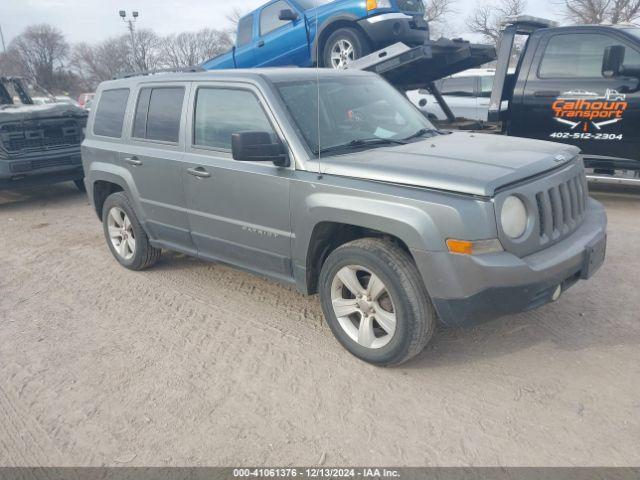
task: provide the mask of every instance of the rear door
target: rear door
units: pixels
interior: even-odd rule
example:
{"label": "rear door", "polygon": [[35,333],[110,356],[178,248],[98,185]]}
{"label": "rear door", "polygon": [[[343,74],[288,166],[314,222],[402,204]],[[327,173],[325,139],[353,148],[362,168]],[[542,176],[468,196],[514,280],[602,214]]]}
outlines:
{"label": "rear door", "polygon": [[192,236],[200,257],[206,259],[221,260],[253,271],[288,281],[292,280],[290,207],[289,202],[290,178],[295,169],[278,167],[269,162],[241,162],[233,159],[231,153],[231,137],[233,133],[245,131],[266,131],[275,136],[274,122],[259,91],[253,87],[245,84],[221,85],[207,82],[195,85],[189,118],[190,130],[183,176]]}
{"label": "rear door", "polygon": [[182,186],[182,163],[184,155],[184,142],[183,137],[189,84],[178,82],[159,85],[151,83],[138,86],[133,92],[135,101],[133,114],[127,126],[127,134],[128,140],[121,154],[121,163],[130,173],[133,179],[145,221],[145,226],[151,238],[159,240],[169,248],[190,252],[194,251],[189,231],[184,192]]}
{"label": "rear door", "polygon": [[602,64],[605,48],[614,45],[626,46],[625,64],[640,65],[640,51],[621,34],[610,28],[602,29],[593,27],[588,29],[564,29],[549,32],[540,42],[525,85],[522,100],[522,108],[511,126],[508,134],[572,144],[581,148],[586,155],[593,156],[628,158],[640,158],[638,135],[640,128],[640,110],[639,79],[629,77],[604,78],[602,74]]}
{"label": "rear door", "polygon": [[[278,0],[260,9],[259,17],[259,38],[256,51],[256,60],[257,66],[304,66],[310,63],[310,55],[306,28],[303,13],[299,11],[290,3],[284,0]],[[278,19],[282,10],[290,10],[298,14],[298,19],[294,21]]]}
{"label": "rear door", "polygon": [[237,68],[251,68],[255,66],[255,52],[254,50],[256,45],[255,34],[255,15],[248,15],[240,20],[238,23],[238,27],[235,52],[235,64]]}

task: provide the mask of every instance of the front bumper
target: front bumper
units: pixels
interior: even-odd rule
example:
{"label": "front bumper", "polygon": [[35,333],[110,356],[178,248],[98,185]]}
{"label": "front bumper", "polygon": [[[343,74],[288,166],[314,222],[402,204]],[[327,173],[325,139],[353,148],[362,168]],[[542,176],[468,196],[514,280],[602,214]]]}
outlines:
{"label": "front bumper", "polygon": [[79,145],[78,147],[68,148],[52,151],[33,152],[8,159],[0,158],[0,189],[9,189],[21,187],[56,183],[84,178]]}
{"label": "front bumper", "polygon": [[371,41],[373,49],[383,48],[398,42],[402,42],[410,46],[423,45],[429,38],[429,31],[428,24],[423,18],[402,13],[385,13],[361,19],[358,23],[365,32]]}
{"label": "front bumper", "polygon": [[441,321],[450,326],[470,326],[505,315],[531,310],[551,302],[559,286],[565,291],[581,279],[590,278],[603,263],[606,244],[606,234],[607,216],[601,204],[590,198],[584,223],[574,233],[558,244],[524,258],[519,258],[507,252],[474,256],[456,255],[443,252],[412,252]]}

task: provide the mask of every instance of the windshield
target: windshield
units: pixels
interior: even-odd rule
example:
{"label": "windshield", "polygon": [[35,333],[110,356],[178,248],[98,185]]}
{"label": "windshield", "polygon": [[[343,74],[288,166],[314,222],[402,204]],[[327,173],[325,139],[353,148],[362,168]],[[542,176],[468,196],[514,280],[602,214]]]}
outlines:
{"label": "windshield", "polygon": [[275,84],[293,119],[312,152],[316,154],[342,146],[356,148],[373,148],[391,143],[399,143],[428,134],[435,134],[434,127],[405,97],[379,77],[345,76],[320,78],[319,83],[315,80],[283,82]]}
{"label": "windshield", "polygon": [[640,38],[640,28],[626,28],[625,31],[626,32],[636,37],[636,38]]}

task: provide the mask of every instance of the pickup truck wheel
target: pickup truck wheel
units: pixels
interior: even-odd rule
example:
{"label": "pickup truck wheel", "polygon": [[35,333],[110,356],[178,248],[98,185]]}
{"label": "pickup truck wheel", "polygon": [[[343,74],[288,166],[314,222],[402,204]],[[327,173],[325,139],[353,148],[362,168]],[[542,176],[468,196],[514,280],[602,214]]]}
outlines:
{"label": "pickup truck wheel", "polygon": [[118,192],[109,196],[105,201],[103,208],[103,228],[109,249],[118,262],[125,267],[132,270],[143,270],[155,264],[161,255],[161,250],[152,246],[145,231],[140,224],[126,195],[122,192]]}
{"label": "pickup truck wheel", "polygon": [[350,63],[369,53],[369,48],[367,39],[360,31],[350,28],[340,28],[331,34],[324,45],[323,54],[324,67],[335,69],[346,69]]}
{"label": "pickup truck wheel", "polygon": [[319,288],[322,308],[330,328],[340,343],[355,356],[369,363],[384,366],[398,365],[410,359],[422,351],[432,336],[436,326],[436,314],[413,260],[404,250],[389,242],[378,239],[369,238],[354,241],[339,247],[329,255],[321,270]]}

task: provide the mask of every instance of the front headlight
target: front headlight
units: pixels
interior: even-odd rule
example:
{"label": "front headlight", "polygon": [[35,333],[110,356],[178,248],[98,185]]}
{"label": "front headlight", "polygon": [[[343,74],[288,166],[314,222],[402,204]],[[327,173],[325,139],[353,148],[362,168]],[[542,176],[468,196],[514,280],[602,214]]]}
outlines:
{"label": "front headlight", "polygon": [[513,239],[518,239],[525,233],[527,226],[527,212],[525,204],[517,196],[508,196],[502,207],[501,220],[502,229],[506,235]]}
{"label": "front headlight", "polygon": [[390,0],[367,0],[366,4],[367,8],[368,11],[385,8],[388,9],[392,8],[392,4],[391,6]]}

